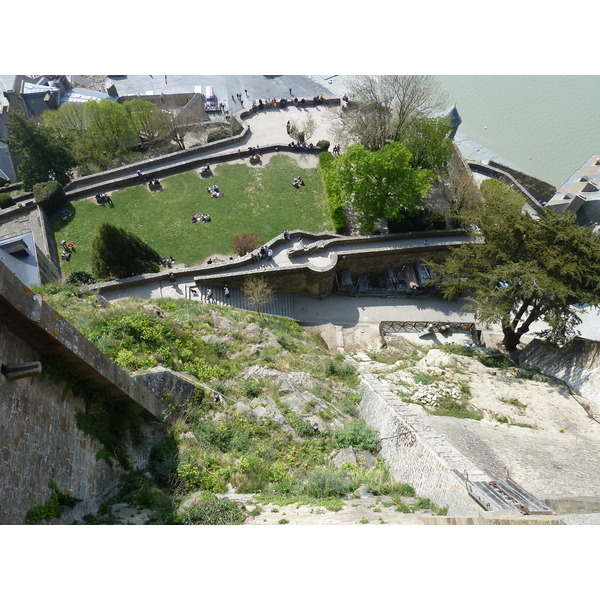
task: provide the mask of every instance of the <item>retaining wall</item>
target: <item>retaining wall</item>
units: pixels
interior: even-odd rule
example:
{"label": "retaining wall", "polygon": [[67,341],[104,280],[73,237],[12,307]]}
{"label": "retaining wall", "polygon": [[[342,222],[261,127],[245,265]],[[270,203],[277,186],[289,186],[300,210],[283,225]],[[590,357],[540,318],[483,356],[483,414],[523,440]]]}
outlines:
{"label": "retaining wall", "polygon": [[[60,522],[69,522],[95,510],[116,485],[121,469],[96,459],[96,455],[104,447],[96,440],[88,437],[76,426],[77,413],[86,413],[86,400],[66,390],[67,382],[56,383],[33,374],[27,378],[15,379],[3,370],[0,374],[0,450],[2,458],[0,473],[0,524],[23,524],[28,508],[45,503],[51,495],[47,482],[54,479],[62,492],[81,500],[73,510],[66,510]],[[158,415],[162,409],[159,398],[104,355],[76,329],[24,285],[0,262],[0,363],[4,368],[31,362],[43,362],[43,356],[52,356],[63,361],[78,378],[94,384],[114,401],[133,402],[141,406],[149,440],[160,433],[159,423],[151,417]],[[148,448],[126,444],[127,455],[134,468],[143,468],[147,463]]]}
{"label": "retaining wall", "polygon": [[519,353],[519,362],[522,364],[535,366],[544,374],[560,379],[566,383],[577,393],[595,404],[595,413],[600,413],[600,343],[582,338],[576,338],[562,348],[539,339],[534,339]]}
{"label": "retaining wall", "polygon": [[[468,474],[470,481],[488,481],[489,477],[433,430],[404,403],[374,376],[368,373],[361,373],[362,399],[360,406],[360,414],[367,424],[377,429],[382,439],[380,455],[385,459],[391,475],[397,480],[411,484],[418,495],[431,499],[436,505],[443,507],[448,506],[448,516],[477,516],[482,510],[478,503],[470,497],[464,485],[454,471]],[[357,362],[351,361],[359,369]]]}
{"label": "retaining wall", "polygon": [[[228,273],[229,263],[214,271],[204,270],[195,277],[195,284],[201,286],[221,286],[226,284],[234,288],[240,288],[249,274],[263,277],[275,291],[293,293],[308,293],[314,295],[329,295],[334,291],[337,272],[342,269],[349,269],[355,274],[368,273],[376,276],[384,274],[387,268],[398,264],[415,262],[419,260],[440,260],[449,250],[452,245],[447,244],[436,246],[434,241],[456,233],[458,231],[441,231],[415,232],[382,236],[367,236],[352,238],[329,234],[314,235],[307,232],[293,231],[293,237],[302,236],[308,244],[305,248],[290,249],[289,256],[293,258],[315,255],[327,256],[328,262],[321,265],[306,263],[300,265],[282,266],[261,271],[250,268],[252,264],[249,256],[236,261],[235,266],[244,265],[249,267],[248,271]],[[425,245],[419,245],[412,248],[359,248],[369,242],[379,243],[383,240],[414,239],[425,235],[433,241]],[[272,248],[284,242],[281,235],[266,244]],[[336,246],[341,245],[357,245],[356,249],[337,250]]]}

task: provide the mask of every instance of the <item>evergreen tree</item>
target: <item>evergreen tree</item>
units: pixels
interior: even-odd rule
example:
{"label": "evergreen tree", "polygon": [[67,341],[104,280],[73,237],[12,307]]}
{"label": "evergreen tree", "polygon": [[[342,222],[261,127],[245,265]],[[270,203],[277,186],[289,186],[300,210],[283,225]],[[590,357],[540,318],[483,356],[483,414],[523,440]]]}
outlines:
{"label": "evergreen tree", "polygon": [[98,227],[97,234],[93,242],[91,256],[93,273],[98,279],[109,278],[122,278],[160,270],[160,255],[134,234],[105,222]]}
{"label": "evergreen tree", "polygon": [[444,264],[432,265],[438,276],[437,283],[445,298],[452,299],[468,291],[470,303],[465,308],[474,311],[477,319],[484,324],[500,323],[504,336],[503,343],[509,352],[516,349],[523,335],[529,332],[534,322],[543,321],[549,328],[535,335],[562,344],[573,335],[575,326],[580,322],[575,304],[582,303],[592,306],[600,306],[600,237],[590,229],[577,225],[575,214],[569,212],[562,214],[546,208],[537,216],[523,210],[525,199],[496,180],[487,180],[481,186],[484,199],[481,208],[472,215],[471,221],[480,239],[453,249]]}
{"label": "evergreen tree", "polygon": [[53,180],[64,186],[70,181],[70,171],[75,165],[74,159],[68,148],[43,125],[39,125],[28,119],[21,113],[16,112],[12,115],[7,125],[9,134],[8,142],[12,152],[18,157],[20,163],[17,169],[25,190],[32,190],[35,184]]}

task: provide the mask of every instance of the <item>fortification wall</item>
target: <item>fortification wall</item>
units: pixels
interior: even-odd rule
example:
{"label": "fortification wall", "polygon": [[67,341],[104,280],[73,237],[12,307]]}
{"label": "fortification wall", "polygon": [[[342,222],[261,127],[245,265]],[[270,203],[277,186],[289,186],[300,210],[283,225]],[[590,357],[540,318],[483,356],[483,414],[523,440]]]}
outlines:
{"label": "fortification wall", "polygon": [[361,376],[362,386],[362,400],[360,406],[360,414],[367,424],[378,430],[382,439],[380,455],[385,459],[391,475],[396,479],[411,484],[419,496],[427,497],[440,507],[448,506],[448,516],[476,516],[483,510],[469,495],[464,485],[454,471],[463,474],[467,473],[471,481],[484,481],[490,478],[428,426],[391,392],[375,377],[365,372]]}
{"label": "fortification wall", "polygon": [[[127,416],[134,410],[137,415],[135,424],[141,426],[147,443],[136,446],[127,433],[119,441],[132,468],[146,467],[149,446],[160,433],[160,424],[153,417],[161,412],[160,400],[93,346],[86,338],[18,280],[4,264],[0,263],[0,428],[0,451],[2,458],[0,473],[0,524],[23,524],[28,509],[45,503],[52,495],[47,483],[54,481],[62,492],[81,501],[73,508],[66,510],[58,522],[70,522],[96,510],[115,486],[122,471],[117,460],[99,460],[96,455],[107,448],[100,441],[84,433],[77,425],[78,414],[90,414],[90,406],[94,407],[95,418],[103,419],[103,412]],[[30,373],[28,377],[17,378],[11,370],[14,366],[36,361],[42,362],[42,374]],[[73,392],[70,385],[75,380],[86,383],[88,391]],[[50,379],[44,376],[51,374],[50,361],[54,361],[54,376]]]}
{"label": "fortification wall", "polygon": [[[97,440],[85,435],[76,425],[77,413],[85,413],[85,400],[65,390],[66,382],[56,383],[36,376],[12,381],[0,374],[0,449],[3,467],[0,471],[0,524],[23,524],[28,508],[46,503],[52,493],[48,486],[49,481],[55,481],[61,491],[81,501],[72,509],[67,509],[60,518],[50,523],[70,523],[88,513],[95,512],[113,489],[123,471],[115,462],[112,468],[106,462],[95,457],[104,446]],[[0,324],[0,362],[18,363],[40,360],[40,354],[4,326]],[[128,455],[133,468],[143,468],[147,465],[148,447],[128,445]],[[151,425],[145,432],[151,440],[158,432]]]}

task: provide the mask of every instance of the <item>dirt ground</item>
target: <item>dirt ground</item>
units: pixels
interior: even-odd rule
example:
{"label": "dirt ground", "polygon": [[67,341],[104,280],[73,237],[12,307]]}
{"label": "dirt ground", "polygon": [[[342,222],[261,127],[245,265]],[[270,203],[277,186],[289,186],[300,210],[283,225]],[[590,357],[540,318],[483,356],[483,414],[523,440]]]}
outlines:
{"label": "dirt ground", "polygon": [[[483,413],[483,418],[479,420],[432,415],[428,409],[418,404],[410,404],[414,411],[480,468],[502,478],[510,477],[541,500],[600,497],[600,424],[586,409],[586,400],[572,393],[563,382],[539,376],[529,379],[511,369],[488,368],[475,358],[448,354],[438,349],[433,349],[413,367],[403,370],[372,362],[368,366],[370,371],[377,373],[388,382],[391,390],[397,393],[409,390],[415,373],[427,373],[437,375],[449,381],[463,382],[470,390],[469,404]],[[361,354],[362,360],[367,362],[369,358]]]}

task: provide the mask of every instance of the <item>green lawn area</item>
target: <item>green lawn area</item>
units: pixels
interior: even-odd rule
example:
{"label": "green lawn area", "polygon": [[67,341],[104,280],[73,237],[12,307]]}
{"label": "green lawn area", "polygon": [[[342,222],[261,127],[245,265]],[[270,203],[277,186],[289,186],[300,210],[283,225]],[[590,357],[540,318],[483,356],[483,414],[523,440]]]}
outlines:
{"label": "green lawn area", "polygon": [[[267,241],[286,230],[301,229],[318,232],[334,230],[327,207],[323,181],[318,169],[299,168],[295,160],[287,155],[276,155],[263,167],[251,167],[244,164],[224,164],[213,167],[214,177],[201,178],[196,170],[160,179],[164,190],[152,193],[143,185],[129,187],[110,193],[114,207],[98,205],[93,198],[74,201],[66,207],[75,214],[67,221],[62,221],[58,216],[53,219],[52,226],[59,249],[61,240],[75,243],[76,251],[69,262],[62,261],[61,265],[64,275],[81,270],[91,272],[91,247],[99,224],[106,221],[136,234],[162,256],[172,255],[177,262],[190,266],[201,263],[213,254],[232,255],[232,241],[235,236],[244,232],[261,233]],[[214,199],[205,191],[208,184],[217,184],[225,197]],[[210,223],[191,223],[191,216],[200,212],[211,215]],[[304,179],[306,186],[297,189],[290,184],[297,175]]]}

